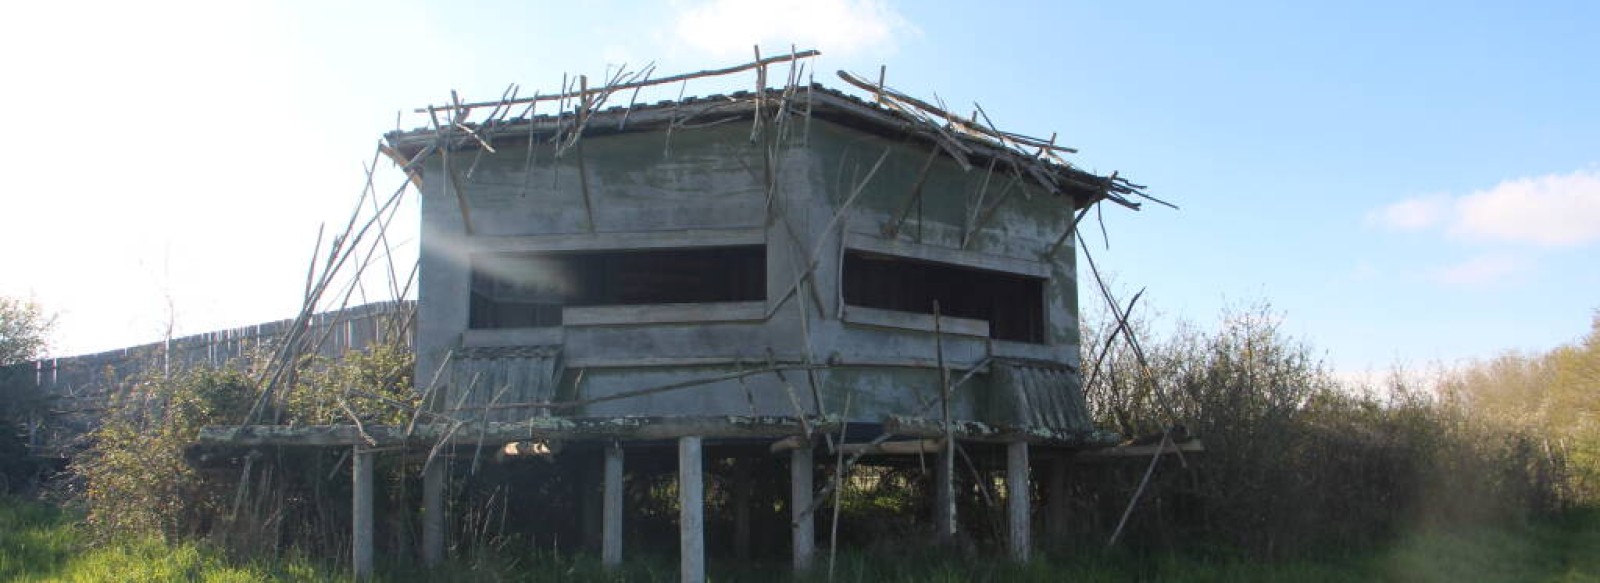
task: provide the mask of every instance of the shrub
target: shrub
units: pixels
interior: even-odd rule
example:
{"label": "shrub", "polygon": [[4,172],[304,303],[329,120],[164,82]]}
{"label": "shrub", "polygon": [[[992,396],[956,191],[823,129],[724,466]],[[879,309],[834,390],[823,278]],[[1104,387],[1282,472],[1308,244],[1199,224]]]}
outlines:
{"label": "shrub", "polygon": [[[71,467],[83,483],[89,523],[103,534],[159,534],[170,540],[208,536],[236,549],[251,552],[288,547],[335,553],[347,541],[348,505],[329,502],[348,499],[347,454],[344,450],[276,448],[210,449],[191,446],[202,427],[242,424],[261,395],[246,361],[225,368],[203,366],[147,375],[134,381],[121,399],[109,404],[101,426],[90,435],[91,446]],[[287,424],[350,424],[352,415],[363,423],[402,423],[416,404],[411,385],[412,354],[403,346],[384,346],[347,354],[342,360],[308,359],[300,363],[294,383],[282,389],[278,399],[269,399],[265,416]],[[407,476],[416,475],[415,460],[395,460],[386,455],[377,469],[385,488],[378,495],[403,498],[408,491]],[[387,529],[402,541],[407,527]]]}
{"label": "shrub", "polygon": [[[1565,500],[1560,486],[1564,463],[1545,448],[1537,435],[1490,422],[1396,377],[1386,392],[1342,386],[1305,344],[1285,337],[1272,310],[1265,305],[1226,314],[1216,332],[1204,332],[1183,324],[1163,339],[1143,333],[1143,360],[1124,343],[1116,342],[1086,392],[1099,422],[1135,436],[1179,423],[1204,440],[1208,452],[1187,458],[1186,470],[1175,460],[1164,461],[1156,489],[1144,499],[1129,532],[1134,545],[1168,546],[1193,539],[1266,556],[1374,546],[1416,525],[1513,520],[1559,508]],[[1139,466],[1098,473],[1081,472],[1083,495],[1099,507],[1089,515],[1102,518],[1079,532],[1108,532],[1145,468]],[[1109,330],[1104,324],[1084,330],[1085,346],[1100,347]]]}
{"label": "shrub", "polygon": [[168,376],[153,374],[138,380],[122,400],[111,403],[100,427],[91,434],[92,444],[86,453],[73,463],[72,470],[84,480],[89,523],[106,532],[160,533],[170,539],[201,533],[210,522],[225,512],[225,485],[208,481],[185,461],[183,452],[203,426],[240,422],[257,395],[253,381],[242,372],[232,369],[197,368],[180,370]]}

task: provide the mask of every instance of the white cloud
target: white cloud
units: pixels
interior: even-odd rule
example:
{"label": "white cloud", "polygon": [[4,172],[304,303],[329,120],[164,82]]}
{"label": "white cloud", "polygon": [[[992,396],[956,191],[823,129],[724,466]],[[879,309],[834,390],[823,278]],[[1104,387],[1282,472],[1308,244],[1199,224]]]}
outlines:
{"label": "white cloud", "polygon": [[1402,231],[1416,231],[1430,228],[1438,224],[1450,207],[1450,199],[1445,196],[1436,195],[1403,200],[1380,208],[1368,213],[1366,220],[1367,224]]}
{"label": "white cloud", "polygon": [[917,29],[883,0],[777,0],[761,1],[739,0],[707,0],[679,5],[676,32],[681,41],[692,47],[722,58],[752,54],[752,46],[814,48],[829,54],[843,56],[868,52],[894,52],[897,35],[917,34]]}
{"label": "white cloud", "polygon": [[1545,247],[1576,247],[1600,241],[1600,171],[1579,170],[1568,174],[1556,174],[1503,181],[1492,188],[1457,197],[1433,196],[1406,199],[1369,212],[1366,218],[1367,224],[1398,231],[1421,231],[1443,226],[1450,235],[1472,240],[1521,244]]}
{"label": "white cloud", "polygon": [[1505,181],[1488,190],[1473,193],[1456,201],[1452,233],[1478,239],[1528,243],[1549,247],[1572,247],[1600,240],[1600,172],[1578,171],[1567,175],[1551,175]]}
{"label": "white cloud", "polygon": [[1479,286],[1502,282],[1520,274],[1527,268],[1525,262],[1516,256],[1503,253],[1492,253],[1478,256],[1459,263],[1434,270],[1430,274],[1431,279],[1442,284],[1456,286]]}

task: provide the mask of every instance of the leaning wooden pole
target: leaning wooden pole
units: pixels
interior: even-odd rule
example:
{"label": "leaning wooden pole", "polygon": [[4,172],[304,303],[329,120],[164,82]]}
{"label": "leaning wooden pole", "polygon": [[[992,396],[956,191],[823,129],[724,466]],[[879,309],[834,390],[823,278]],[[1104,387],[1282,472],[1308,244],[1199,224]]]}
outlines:
{"label": "leaning wooden pole", "polygon": [[533,97],[466,103],[458,103],[447,106],[415,108],[413,113],[427,113],[431,110],[449,109],[458,110],[468,110],[485,107],[497,107],[548,101],[557,101],[567,99],[581,99],[592,93],[603,91],[609,92],[675,83],[705,77],[726,75],[764,67],[769,65],[813,57],[822,54],[814,49],[766,58],[741,65],[634,82],[618,83],[591,90],[586,89],[576,92],[568,91],[563,87],[564,93],[548,95],[537,95]]}

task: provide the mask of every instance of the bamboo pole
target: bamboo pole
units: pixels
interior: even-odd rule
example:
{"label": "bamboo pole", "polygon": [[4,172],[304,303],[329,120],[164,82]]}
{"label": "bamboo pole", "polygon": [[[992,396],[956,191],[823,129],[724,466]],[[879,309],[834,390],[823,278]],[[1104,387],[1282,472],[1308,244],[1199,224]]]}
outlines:
{"label": "bamboo pole", "polygon": [[[585,210],[587,229],[591,234],[596,231],[596,227],[594,213],[589,186],[581,137],[582,127],[586,125],[589,112],[589,101],[585,98],[580,104],[578,127],[573,137],[577,156],[577,171],[579,175],[579,183]],[[580,76],[579,80],[581,92],[587,94],[587,76]]]}
{"label": "bamboo pole", "polygon": [[845,71],[839,71],[838,76],[848,83],[882,98],[886,97],[891,100],[900,102],[922,110],[936,117],[948,120],[952,125],[964,131],[998,140],[1003,144],[1008,141],[1033,147],[1041,147],[1055,152],[1077,153],[1076,149],[1056,145],[1041,139],[993,130],[984,127],[951,114],[946,110],[887,87],[875,86],[871,83]]}
{"label": "bamboo pole", "polygon": [[[612,90],[621,90],[646,87],[677,82],[706,77],[726,75],[763,67],[768,65],[813,57],[822,54],[814,49],[796,53],[775,56],[740,65],[720,69],[706,70],[649,80],[618,84]],[[530,103],[584,97],[589,91],[566,92],[556,95],[549,95],[500,101],[487,101],[452,105],[456,108],[468,110],[485,107]],[[426,113],[435,108],[433,105],[414,109],[413,113]]]}

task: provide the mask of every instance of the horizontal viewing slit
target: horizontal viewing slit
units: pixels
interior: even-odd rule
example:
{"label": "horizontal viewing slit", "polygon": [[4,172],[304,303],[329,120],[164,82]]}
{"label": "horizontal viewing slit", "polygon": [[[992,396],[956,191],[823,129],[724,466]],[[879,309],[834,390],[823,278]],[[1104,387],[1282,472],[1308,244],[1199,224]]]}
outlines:
{"label": "horizontal viewing slit", "polygon": [[554,253],[500,253],[475,255],[472,261],[472,286],[469,324],[472,329],[516,328],[562,325],[562,308],[569,306],[608,306],[762,301],[765,297],[765,248],[757,244],[748,246]]}
{"label": "horizontal viewing slit", "polygon": [[844,261],[843,297],[847,305],[932,315],[935,300],[939,303],[942,315],[988,321],[992,339],[1037,343],[1044,343],[1044,280],[1039,278],[847,249]]}

